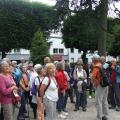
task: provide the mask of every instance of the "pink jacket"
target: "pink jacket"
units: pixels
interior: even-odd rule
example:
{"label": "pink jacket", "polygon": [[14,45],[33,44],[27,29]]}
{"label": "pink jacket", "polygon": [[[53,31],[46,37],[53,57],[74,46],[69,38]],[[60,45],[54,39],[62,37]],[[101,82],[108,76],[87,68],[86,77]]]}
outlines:
{"label": "pink jacket", "polygon": [[12,103],[12,101],[13,93],[12,95],[13,90],[12,86],[16,84],[15,83],[12,77],[13,76],[8,75],[10,76],[6,76],[2,74],[0,74],[0,103],[4,104],[8,104]]}

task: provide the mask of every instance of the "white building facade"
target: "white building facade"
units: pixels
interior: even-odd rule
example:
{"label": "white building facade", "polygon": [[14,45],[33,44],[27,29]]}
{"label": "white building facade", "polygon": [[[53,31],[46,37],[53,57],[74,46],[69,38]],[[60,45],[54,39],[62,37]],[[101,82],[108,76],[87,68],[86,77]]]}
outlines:
{"label": "white building facade", "polygon": [[[62,35],[58,34],[51,34],[48,40],[49,43],[50,41],[50,46],[49,51],[50,55],[54,58],[52,59],[56,61],[59,60],[59,61],[63,60],[71,62],[76,62],[79,57],[80,59],[81,55],[81,51],[80,51],[77,49],[71,49],[65,48],[65,46],[62,42]],[[30,58],[30,51],[25,49],[15,49],[11,50],[9,53],[8,52],[6,57],[10,58],[12,60],[20,60],[21,58],[25,58],[25,60],[29,60]],[[1,60],[1,56],[0,54],[0,58]]]}
{"label": "white building facade", "polygon": [[62,41],[62,35],[58,34],[51,34],[51,35],[48,40],[48,42],[50,42],[51,43],[49,51],[51,56],[53,56],[53,59],[56,60],[68,60],[70,62],[75,62],[79,59],[77,58],[80,58],[82,53],[78,49],[72,48],[74,49],[66,48],[63,42]]}

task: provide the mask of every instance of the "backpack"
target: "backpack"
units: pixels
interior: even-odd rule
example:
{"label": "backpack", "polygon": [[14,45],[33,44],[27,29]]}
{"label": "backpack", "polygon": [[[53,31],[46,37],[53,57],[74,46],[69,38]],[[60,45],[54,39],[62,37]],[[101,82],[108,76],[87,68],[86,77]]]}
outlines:
{"label": "backpack", "polygon": [[109,86],[110,80],[110,75],[108,70],[103,68],[100,68],[101,78],[100,86],[101,85],[103,87],[105,87]]}
{"label": "backpack", "polygon": [[35,79],[38,78],[39,82],[40,83],[41,83],[39,77],[37,77],[39,76],[35,77],[33,84],[32,82],[31,93],[32,95],[36,95],[37,93],[37,86],[35,84]]}

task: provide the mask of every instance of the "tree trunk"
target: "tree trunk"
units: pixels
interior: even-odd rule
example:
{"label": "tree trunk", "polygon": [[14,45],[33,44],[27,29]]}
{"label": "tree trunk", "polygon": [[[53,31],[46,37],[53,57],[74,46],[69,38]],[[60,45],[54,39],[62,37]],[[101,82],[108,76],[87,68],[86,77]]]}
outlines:
{"label": "tree trunk", "polygon": [[4,51],[2,51],[2,59],[6,57],[6,52]]}
{"label": "tree trunk", "polygon": [[87,50],[84,50],[83,53],[82,57],[84,65],[85,64],[87,64],[87,60],[86,56]]}
{"label": "tree trunk", "polygon": [[100,55],[106,55],[106,46],[107,32],[107,20],[108,6],[108,0],[101,0],[99,12],[99,18],[98,16],[99,20],[99,31],[98,46],[98,51]]}

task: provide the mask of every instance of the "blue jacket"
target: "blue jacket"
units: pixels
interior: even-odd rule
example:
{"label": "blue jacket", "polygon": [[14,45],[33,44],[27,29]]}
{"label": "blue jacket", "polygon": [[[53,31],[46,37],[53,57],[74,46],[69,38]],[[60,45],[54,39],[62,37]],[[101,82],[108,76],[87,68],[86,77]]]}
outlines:
{"label": "blue jacket", "polygon": [[116,68],[116,83],[120,83],[120,65],[117,65]]}

